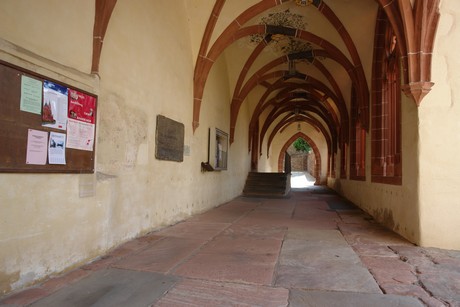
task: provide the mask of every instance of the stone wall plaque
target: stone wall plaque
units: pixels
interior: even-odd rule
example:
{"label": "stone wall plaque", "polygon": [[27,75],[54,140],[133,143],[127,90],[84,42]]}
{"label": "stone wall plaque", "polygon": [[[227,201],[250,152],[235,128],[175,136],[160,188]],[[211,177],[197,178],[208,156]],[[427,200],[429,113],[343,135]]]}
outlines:
{"label": "stone wall plaque", "polygon": [[160,160],[164,160],[182,162],[184,153],[184,124],[178,122],[161,115],[157,115],[156,134],[156,147],[155,154],[156,158]]}

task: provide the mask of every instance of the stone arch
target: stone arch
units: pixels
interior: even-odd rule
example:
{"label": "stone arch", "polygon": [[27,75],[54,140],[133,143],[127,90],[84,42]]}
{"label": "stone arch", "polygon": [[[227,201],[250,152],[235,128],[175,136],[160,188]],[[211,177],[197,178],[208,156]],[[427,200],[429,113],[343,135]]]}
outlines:
{"label": "stone arch", "polygon": [[408,1],[376,0],[384,11],[390,22],[397,38],[399,51],[401,55],[402,75],[404,81],[403,91],[408,97],[412,97],[418,106],[434,85],[431,81],[431,63],[435,37],[440,16],[439,9],[440,0],[422,0]]}
{"label": "stone arch", "polygon": [[289,139],[285,144],[281,150],[279,155],[278,164],[278,172],[282,172],[283,170],[284,163],[285,153],[289,146],[291,146],[293,142],[299,138],[299,137],[305,139],[311,147],[315,155],[316,165],[314,177],[316,178],[315,185],[319,185],[321,182],[321,157],[320,152],[316,144],[312,139],[302,132],[298,132]]}

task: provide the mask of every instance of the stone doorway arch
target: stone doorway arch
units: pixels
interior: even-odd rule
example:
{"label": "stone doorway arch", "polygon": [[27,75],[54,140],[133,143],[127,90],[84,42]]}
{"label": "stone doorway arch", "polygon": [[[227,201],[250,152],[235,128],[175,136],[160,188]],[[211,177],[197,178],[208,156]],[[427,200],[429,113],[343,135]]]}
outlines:
{"label": "stone doorway arch", "polygon": [[313,140],[305,134],[301,132],[298,132],[289,139],[285,144],[281,150],[279,155],[278,164],[278,172],[283,172],[284,162],[286,150],[293,144],[293,142],[299,138],[303,138],[311,147],[315,155],[315,161],[316,165],[315,170],[313,176],[316,178],[315,185],[321,184],[321,176],[320,178],[321,170],[321,158],[319,150],[317,146]]}

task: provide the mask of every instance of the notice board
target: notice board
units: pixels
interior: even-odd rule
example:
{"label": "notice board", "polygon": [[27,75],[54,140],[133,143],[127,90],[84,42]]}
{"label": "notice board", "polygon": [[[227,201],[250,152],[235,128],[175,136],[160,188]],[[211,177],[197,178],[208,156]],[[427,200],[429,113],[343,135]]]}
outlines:
{"label": "notice board", "polygon": [[0,61],[0,172],[51,173],[94,173],[97,96],[38,74],[2,61]]}

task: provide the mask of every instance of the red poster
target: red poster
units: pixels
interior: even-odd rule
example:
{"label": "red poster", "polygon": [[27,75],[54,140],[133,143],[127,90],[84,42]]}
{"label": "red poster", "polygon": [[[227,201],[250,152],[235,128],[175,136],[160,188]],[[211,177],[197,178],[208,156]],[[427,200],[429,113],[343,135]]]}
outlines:
{"label": "red poster", "polygon": [[96,107],[96,98],[69,88],[69,98],[68,117],[72,119],[78,120],[84,122],[93,124],[95,123]]}

